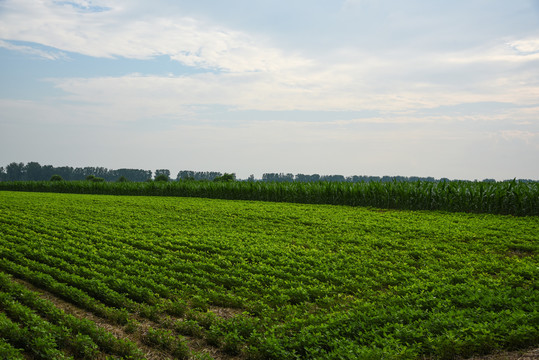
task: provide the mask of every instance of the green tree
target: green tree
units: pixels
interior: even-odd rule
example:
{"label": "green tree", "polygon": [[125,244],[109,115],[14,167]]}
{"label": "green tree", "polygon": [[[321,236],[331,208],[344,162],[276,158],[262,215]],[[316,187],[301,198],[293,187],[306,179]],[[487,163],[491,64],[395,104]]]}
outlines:
{"label": "green tree", "polygon": [[63,181],[63,178],[59,175],[53,175],[50,179],[50,181]]}
{"label": "green tree", "polygon": [[24,180],[25,167],[23,163],[17,163],[13,162],[6,166],[7,177],[7,181],[20,181]]}
{"label": "green tree", "polygon": [[224,175],[214,178],[214,180],[212,181],[219,182],[226,182],[235,181],[236,177],[234,173],[231,174],[227,173],[222,174]]}
{"label": "green tree", "polygon": [[38,181],[45,180],[47,179],[42,177],[41,165],[37,162],[31,162],[27,163],[24,170],[25,170],[26,180],[33,181]]}
{"label": "green tree", "polygon": [[155,171],[155,179],[157,179],[157,177],[161,175],[165,175],[167,178],[167,182],[169,178],[170,180],[170,171],[167,169],[159,169]]}
{"label": "green tree", "polygon": [[161,182],[165,182],[169,181],[169,177],[166,174],[162,173],[160,174],[155,177],[155,181]]}

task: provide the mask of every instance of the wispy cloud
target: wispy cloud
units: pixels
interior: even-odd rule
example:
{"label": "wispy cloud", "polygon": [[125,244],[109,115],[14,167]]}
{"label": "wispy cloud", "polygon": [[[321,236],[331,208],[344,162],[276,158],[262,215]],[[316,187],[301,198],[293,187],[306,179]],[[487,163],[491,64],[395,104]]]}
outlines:
{"label": "wispy cloud", "polygon": [[99,5],[94,1],[88,0],[82,0],[60,1],[55,0],[54,3],[61,6],[70,6],[80,11],[89,12],[101,12],[111,10],[111,8],[107,6]]}
{"label": "wispy cloud", "polygon": [[14,44],[10,42],[6,41],[0,39],[0,48],[4,48],[10,50],[33,56],[44,59],[51,60],[65,60],[70,58],[63,52],[52,50],[44,50],[30,46],[24,45]]}
{"label": "wispy cloud", "polygon": [[0,29],[0,38],[14,40],[32,42],[68,51],[90,56],[111,58],[118,57],[145,59],[165,55],[186,65],[234,72],[247,71],[272,71],[305,65],[307,61],[298,56],[284,54],[278,49],[262,44],[260,40],[241,32],[179,15],[164,14],[158,15],[130,14],[127,7],[118,5],[109,7],[99,6],[100,12],[85,10],[97,8],[87,1],[51,1],[5,0],[0,6],[3,25]]}
{"label": "wispy cloud", "polygon": [[529,39],[524,39],[511,42],[509,44],[511,47],[520,53],[526,55],[536,54],[539,53],[539,38],[533,38]]}
{"label": "wispy cloud", "polygon": [[512,140],[523,141],[528,144],[534,144],[539,150],[539,144],[533,141],[539,137],[539,132],[535,132],[518,130],[503,130],[499,134],[502,138],[506,140]]}
{"label": "wispy cloud", "polygon": [[[374,109],[385,111],[401,111],[470,102],[490,101],[499,102],[508,101],[520,104],[534,103],[539,96],[539,83],[523,83],[529,71],[512,71],[511,76],[503,75],[516,64],[527,65],[539,62],[536,38],[507,40],[503,39],[458,50],[431,51],[427,42],[436,39],[424,38],[420,48],[413,48],[409,39],[391,49],[374,50],[370,47],[343,46],[328,53],[312,54],[308,57],[279,48],[267,38],[176,13],[166,14],[155,10],[146,14],[137,2],[124,2],[54,1],[4,0],[2,6],[0,36],[5,39],[32,42],[67,51],[95,57],[146,59],[164,55],[187,66],[208,69],[213,73],[177,78],[162,78],[139,76],[126,76],[116,79],[112,78],[57,80],[56,85],[81,101],[104,101],[122,96],[145,96],[151,99],[154,92],[160,99],[167,98],[172,102],[205,104],[210,103],[261,110],[316,109],[343,110]],[[16,45],[3,41],[0,45],[51,59],[61,59],[61,53],[49,52],[31,47]],[[376,6],[368,1],[354,1],[344,6]],[[102,100],[91,99],[110,92],[114,93]],[[97,12],[86,11],[97,8],[105,10]]]}

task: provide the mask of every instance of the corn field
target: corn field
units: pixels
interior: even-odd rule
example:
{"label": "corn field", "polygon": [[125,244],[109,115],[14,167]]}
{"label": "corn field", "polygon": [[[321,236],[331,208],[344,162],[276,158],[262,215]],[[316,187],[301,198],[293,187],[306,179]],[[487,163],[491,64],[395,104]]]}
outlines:
{"label": "corn field", "polygon": [[221,182],[198,181],[156,182],[122,182],[55,181],[0,182],[0,190],[89,194],[165,196],[198,197],[224,199],[243,200],[360,206],[390,209],[423,210],[440,210],[444,211],[501,214],[509,214],[518,216],[539,215],[539,182],[522,182],[514,180],[505,182],[486,182],[452,181],[428,182],[424,181],[410,182],[361,182],[357,183],[341,182],[254,182],[243,181]]}

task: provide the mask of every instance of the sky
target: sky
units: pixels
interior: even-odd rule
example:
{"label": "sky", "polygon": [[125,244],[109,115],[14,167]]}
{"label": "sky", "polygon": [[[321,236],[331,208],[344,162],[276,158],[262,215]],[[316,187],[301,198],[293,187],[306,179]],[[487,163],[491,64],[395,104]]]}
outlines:
{"label": "sky", "polygon": [[173,179],[180,170],[230,172],[241,178],[261,178],[263,173],[426,176],[455,179],[539,179],[539,0],[284,0],[151,0],[0,0],[0,167],[15,162],[38,161],[40,165],[146,169],[170,169]]}

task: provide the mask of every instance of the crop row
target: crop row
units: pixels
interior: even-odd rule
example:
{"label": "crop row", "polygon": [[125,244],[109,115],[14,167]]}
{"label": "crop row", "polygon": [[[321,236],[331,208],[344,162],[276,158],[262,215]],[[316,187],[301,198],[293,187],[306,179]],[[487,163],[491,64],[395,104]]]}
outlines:
{"label": "crop row", "polygon": [[37,294],[14,282],[6,274],[0,273],[0,324],[0,337],[4,339],[4,345],[15,358],[23,358],[20,350],[24,350],[37,359],[62,359],[73,356],[78,359],[93,359],[100,353],[106,353],[122,357],[129,357],[135,359],[141,359],[142,355],[133,342],[118,339],[104,329],[98,327],[91,321],[77,318],[62,311],[49,301],[42,298]]}
{"label": "crop row", "polygon": [[[48,300],[44,299],[37,293],[14,281],[7,275],[0,271],[0,339],[0,359],[25,359],[23,353],[36,359],[88,359],[103,358],[104,354],[111,354],[106,358],[144,359],[143,355],[135,343],[118,338],[89,320],[81,319],[65,313]],[[148,327],[140,337],[141,342],[152,348],[168,353],[175,359],[212,359],[208,356],[200,356],[195,352],[191,352],[182,336],[174,336],[171,330]],[[163,325],[175,329],[179,334],[196,335],[185,325],[191,323],[198,324],[193,320],[177,321],[171,325]],[[124,328],[125,333],[130,333],[137,330],[137,321],[130,319]],[[197,319],[196,313],[189,313],[190,319]]]}
{"label": "crop row", "polygon": [[[133,324],[133,319],[147,318],[161,325],[147,332],[143,341],[167,351],[184,351],[177,335],[193,336],[230,354],[253,358],[402,358],[471,356],[501,349],[524,348],[539,342],[539,301],[537,248],[536,235],[539,231],[539,218],[426,212],[384,211],[347,207],[180,198],[111,196],[2,192],[0,204],[0,270],[25,280],[89,311],[127,328]],[[210,310],[228,312],[234,316],[218,317]]]}
{"label": "crop row", "polygon": [[197,197],[242,200],[255,200],[262,201],[363,206],[392,209],[425,210],[438,210],[464,212],[522,215],[539,215],[539,182],[522,182],[518,181],[496,182],[447,181],[433,182],[424,181],[410,182],[361,182],[357,183],[341,182],[273,182],[238,181],[226,182],[192,181],[128,183],[77,181],[37,182],[0,182],[0,190],[50,192],[89,194],[168,196]]}

